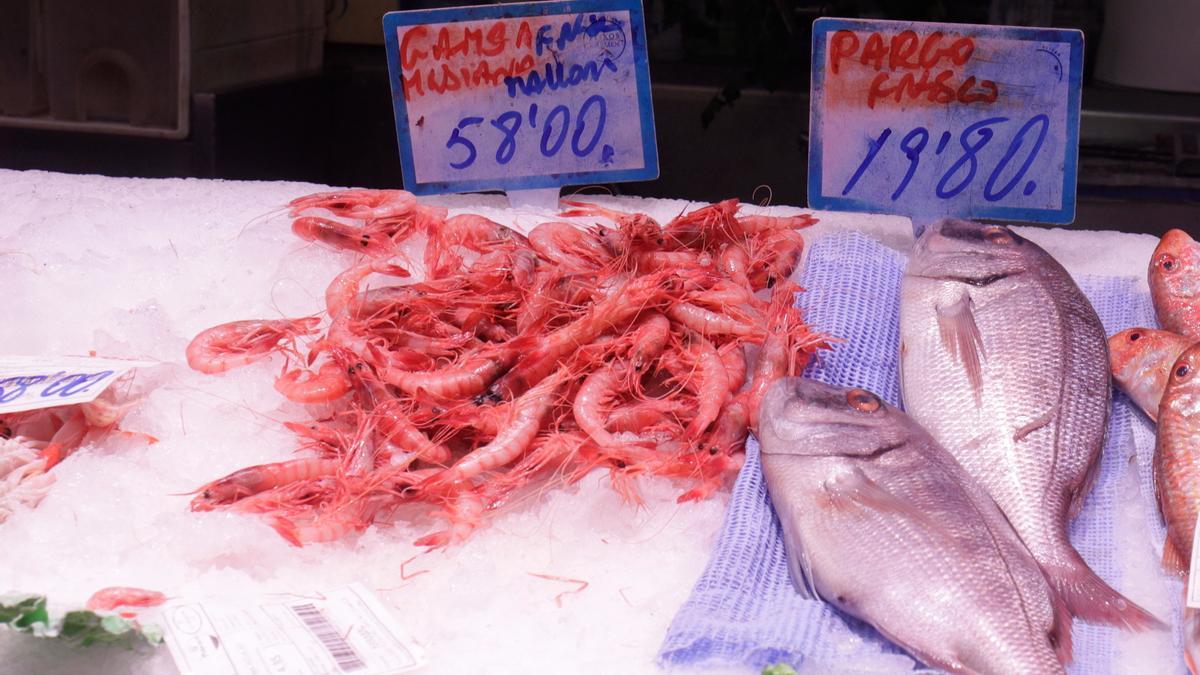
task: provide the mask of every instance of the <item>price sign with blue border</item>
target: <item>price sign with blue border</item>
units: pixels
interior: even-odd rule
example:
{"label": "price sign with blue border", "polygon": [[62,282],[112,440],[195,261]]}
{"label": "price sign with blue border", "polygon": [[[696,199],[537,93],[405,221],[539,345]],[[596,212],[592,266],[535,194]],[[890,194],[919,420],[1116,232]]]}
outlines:
{"label": "price sign with blue border", "polygon": [[930,217],[951,216],[1059,223],[1074,221],[1083,47],[1083,34],[1075,30],[821,18],[814,23],[809,156],[809,202],[812,208],[861,211]]}
{"label": "price sign with blue border", "polygon": [[585,183],[645,180],[658,177],[658,161],[653,119],[643,12],[640,0],[585,0],[562,2],[539,2],[387,13],[383,20],[399,147],[406,189],[418,194],[491,189],[524,190]]}

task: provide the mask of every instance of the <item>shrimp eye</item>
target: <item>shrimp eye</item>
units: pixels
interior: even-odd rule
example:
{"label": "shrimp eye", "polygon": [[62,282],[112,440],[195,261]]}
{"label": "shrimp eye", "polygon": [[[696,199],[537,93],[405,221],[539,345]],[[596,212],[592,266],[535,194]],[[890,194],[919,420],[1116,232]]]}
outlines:
{"label": "shrimp eye", "polygon": [[1129,335],[1129,340],[1132,341],[1136,341],[1140,339],[1142,334],[1138,332],[1134,332]]}
{"label": "shrimp eye", "polygon": [[1190,374],[1190,366],[1187,364],[1180,364],[1175,370],[1175,376],[1180,379],[1185,378]]}
{"label": "shrimp eye", "polygon": [[1011,234],[1003,228],[999,227],[991,227],[986,230],[984,235],[987,240],[991,243],[1005,246],[1013,244],[1014,240]]}
{"label": "shrimp eye", "polygon": [[854,408],[860,411],[869,413],[874,412],[881,407],[881,402],[879,398],[872,393],[862,389],[853,389],[847,393],[846,398],[848,403]]}
{"label": "shrimp eye", "polygon": [[1178,262],[1176,258],[1169,254],[1162,254],[1159,258],[1158,263],[1162,270],[1166,272],[1172,272],[1177,268]]}

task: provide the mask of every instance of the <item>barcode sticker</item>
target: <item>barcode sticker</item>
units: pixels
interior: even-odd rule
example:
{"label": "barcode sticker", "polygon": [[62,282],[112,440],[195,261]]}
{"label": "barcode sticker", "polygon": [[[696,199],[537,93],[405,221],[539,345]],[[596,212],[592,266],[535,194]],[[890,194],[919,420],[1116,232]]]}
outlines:
{"label": "barcode sticker", "polygon": [[217,600],[174,600],[161,607],[157,622],[163,627],[165,642],[182,675],[265,675],[269,674],[308,675],[391,675],[405,672],[424,664],[423,650],[406,635],[381,601],[361,584],[353,584],[333,591],[306,595],[268,595],[241,601]]}
{"label": "barcode sticker", "polygon": [[293,612],[299,617],[326,649],[329,654],[333,657],[339,669],[344,672],[351,672],[366,669],[366,664],[318,608],[310,602],[290,607]]}

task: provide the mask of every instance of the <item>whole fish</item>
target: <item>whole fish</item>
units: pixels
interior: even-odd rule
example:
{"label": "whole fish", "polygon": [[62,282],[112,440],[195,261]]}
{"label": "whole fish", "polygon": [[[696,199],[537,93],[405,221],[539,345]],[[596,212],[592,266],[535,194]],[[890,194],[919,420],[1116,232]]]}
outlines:
{"label": "whole fish", "polygon": [[1067,523],[1079,512],[1096,474],[1107,428],[1111,391],[1106,336],[1095,311],[1063,267],[1044,250],[1005,227],[951,219],[935,223],[916,241],[903,282],[900,320],[902,389],[906,410],[947,449],[996,501],[1076,617],[1136,629],[1162,625],[1153,616],[1112,589],[1090,569],[1068,540]]}
{"label": "whole fish", "polygon": [[1148,269],[1148,281],[1157,316],[1162,328],[1200,341],[1200,244],[1182,230],[1172,229],[1164,235],[1155,250]]}
{"label": "whole fish", "polygon": [[[1190,563],[1197,517],[1200,512],[1200,373],[1200,343],[1188,348],[1174,363],[1160,404],[1155,457],[1155,482],[1159,505],[1167,530],[1163,553],[1164,566],[1186,578]],[[1189,669],[1195,675],[1200,655],[1200,616],[1195,609],[1186,608],[1184,612],[1184,652]]]}
{"label": "whole fish", "polygon": [[866,622],[926,664],[953,672],[982,673],[1061,673],[1071,654],[1071,617],[1033,557],[992,500],[934,440],[909,417],[863,389],[843,389],[800,378],[783,378],[773,383],[759,408],[762,471],[783,529],[789,569],[798,591],[809,597],[817,597]]}
{"label": "whole fish", "polygon": [[1110,337],[1108,341],[1112,375],[1118,385],[1151,419],[1156,421],[1160,402],[1172,367],[1179,355],[1195,341],[1168,331],[1138,327],[1122,331]]}

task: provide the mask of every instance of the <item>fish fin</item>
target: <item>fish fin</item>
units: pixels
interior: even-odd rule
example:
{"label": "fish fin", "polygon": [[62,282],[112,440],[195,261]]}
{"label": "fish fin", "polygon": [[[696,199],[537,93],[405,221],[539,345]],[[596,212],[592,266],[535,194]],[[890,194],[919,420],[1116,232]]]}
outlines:
{"label": "fish fin", "polygon": [[973,390],[977,404],[982,401],[982,365],[986,357],[983,346],[983,341],[973,313],[973,302],[969,294],[964,292],[958,300],[945,306],[937,305],[935,309],[942,343],[963,366]]}
{"label": "fish fin", "polygon": [[1169,535],[1164,540],[1162,555],[1162,565],[1165,571],[1180,576],[1186,576],[1187,572],[1187,566],[1181,553]]}
{"label": "fish fin", "polygon": [[1155,501],[1158,506],[1159,517],[1165,526],[1168,511],[1167,504],[1165,499],[1167,492],[1162,484],[1162,471],[1159,465],[1162,454],[1156,451],[1151,462],[1152,478],[1152,482],[1154,486]]}
{"label": "fish fin", "polygon": [[780,518],[786,554],[785,556],[793,585],[796,591],[802,598],[812,600],[822,600],[816,590],[811,563],[803,545],[802,538],[791,523],[791,518]]}
{"label": "fish fin", "polygon": [[1045,570],[1047,577],[1074,617],[1093,623],[1110,625],[1131,631],[1142,631],[1150,629],[1166,629],[1166,624],[1144,609],[1126,598],[1107,584],[1076,554],[1073,561]]}
{"label": "fish fin", "polygon": [[[1074,520],[1081,512],[1087,497],[1099,475],[1101,463],[1098,456],[1087,469],[1078,488],[1072,496],[1069,506],[1068,515],[1070,520]],[[1057,458],[1057,447],[1054,454]]]}
{"label": "fish fin", "polygon": [[[1014,431],[1013,438],[1013,442],[1019,442],[1035,431],[1048,425],[1054,420],[1058,413],[1060,407],[1057,403],[1044,413],[1036,417],[1021,427]],[[1098,461],[1094,464],[1098,465]]]}
{"label": "fish fin", "polygon": [[1052,592],[1053,622],[1047,637],[1053,646],[1060,663],[1065,666],[1073,660],[1073,639],[1072,630],[1073,618],[1065,600],[1056,592]]}
{"label": "fish fin", "polygon": [[1192,675],[1200,674],[1198,667],[1200,663],[1200,629],[1200,610],[1193,608],[1185,607],[1182,620],[1182,632],[1185,661],[1189,670]]}
{"label": "fish fin", "polygon": [[932,530],[940,531],[941,529],[930,516],[914,504],[890,492],[869,478],[861,469],[856,468],[826,481],[824,487],[831,505],[835,508],[847,508],[853,504],[882,513],[896,513],[917,522]]}

